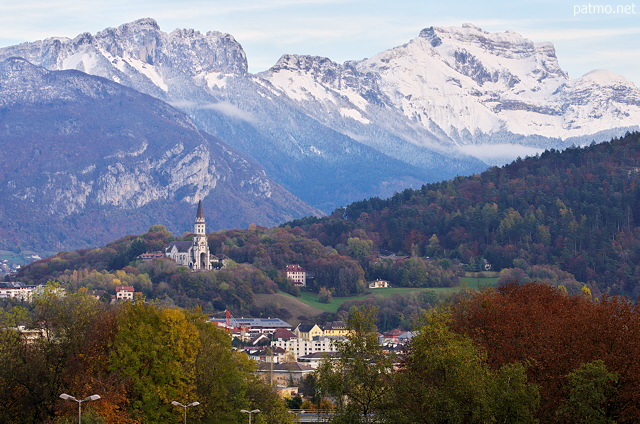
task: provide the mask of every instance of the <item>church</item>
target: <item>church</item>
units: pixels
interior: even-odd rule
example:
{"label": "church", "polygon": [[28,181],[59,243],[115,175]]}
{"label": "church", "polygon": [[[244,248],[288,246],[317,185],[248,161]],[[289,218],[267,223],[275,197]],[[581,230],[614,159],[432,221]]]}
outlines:
{"label": "church", "polygon": [[205,221],[202,205],[202,201],[199,201],[194,226],[194,235],[192,241],[175,241],[170,243],[165,249],[165,255],[174,260],[180,265],[189,267],[192,270],[211,270],[212,268],[210,257],[210,252],[206,234]]}

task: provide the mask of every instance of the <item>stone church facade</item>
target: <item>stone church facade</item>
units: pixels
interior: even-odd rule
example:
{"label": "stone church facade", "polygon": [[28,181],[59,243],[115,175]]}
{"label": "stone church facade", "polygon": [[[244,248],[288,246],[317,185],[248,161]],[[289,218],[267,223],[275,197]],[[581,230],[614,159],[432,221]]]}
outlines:
{"label": "stone church facade", "polygon": [[165,249],[165,255],[178,263],[179,265],[186,266],[193,270],[208,270],[212,269],[210,257],[210,252],[206,234],[206,229],[205,220],[202,208],[202,201],[199,201],[196,216],[194,227],[194,235],[192,241],[175,241],[170,243]]}

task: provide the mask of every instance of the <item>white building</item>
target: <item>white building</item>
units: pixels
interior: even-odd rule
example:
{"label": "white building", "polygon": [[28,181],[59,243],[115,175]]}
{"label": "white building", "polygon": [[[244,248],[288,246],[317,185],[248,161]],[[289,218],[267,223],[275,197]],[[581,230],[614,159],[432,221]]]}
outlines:
{"label": "white building", "polygon": [[335,352],[336,350],[335,344],[336,338],[324,337],[318,337],[311,340],[294,339],[286,340],[279,339],[271,342],[271,346],[276,347],[280,347],[293,354],[296,361],[298,357],[309,355],[315,353],[321,352],[325,353],[330,352]]}
{"label": "white building", "polygon": [[0,282],[0,299],[12,298],[24,301],[30,302],[34,293],[42,289],[43,285],[26,285],[22,283],[12,282]]}
{"label": "white building", "polygon": [[377,280],[370,282],[368,285],[370,289],[381,288],[386,288],[390,287],[389,282],[385,280],[377,279]]}
{"label": "white building", "polygon": [[170,258],[176,261],[179,265],[186,266],[193,270],[212,270],[210,251],[206,234],[206,229],[205,220],[202,207],[202,201],[199,201],[196,216],[194,227],[194,235],[192,241],[176,241],[169,244],[165,249],[165,255]]}
{"label": "white building", "polygon": [[134,296],[134,288],[131,286],[117,286],[115,290],[116,290],[116,300],[133,300]]}
{"label": "white building", "polygon": [[295,286],[306,287],[306,280],[307,274],[305,270],[299,265],[295,264],[291,264],[286,266],[285,270],[287,278],[292,281]]}

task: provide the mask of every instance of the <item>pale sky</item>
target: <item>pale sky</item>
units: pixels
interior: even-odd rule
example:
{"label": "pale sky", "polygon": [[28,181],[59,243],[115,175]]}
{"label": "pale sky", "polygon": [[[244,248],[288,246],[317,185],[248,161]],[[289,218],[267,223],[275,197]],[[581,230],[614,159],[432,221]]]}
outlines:
{"label": "pale sky", "polygon": [[594,69],[607,69],[623,76],[640,86],[640,2],[621,0],[588,2],[580,0],[481,1],[473,0],[454,1],[446,0],[148,0],[0,0],[0,47],[57,36],[73,37],[84,32],[95,33],[103,29],[147,17],[155,19],[163,31],[169,32],[177,28],[190,28],[205,32],[213,30],[232,34],[246,52],[251,72],[263,71],[274,65],[280,56],[287,53],[324,56],[341,63],[347,60],[359,60],[405,43],[417,36],[421,29],[432,26],[458,26],[468,22],[492,32],[515,31],[535,42],[550,41],[555,45],[561,67],[574,79]]}

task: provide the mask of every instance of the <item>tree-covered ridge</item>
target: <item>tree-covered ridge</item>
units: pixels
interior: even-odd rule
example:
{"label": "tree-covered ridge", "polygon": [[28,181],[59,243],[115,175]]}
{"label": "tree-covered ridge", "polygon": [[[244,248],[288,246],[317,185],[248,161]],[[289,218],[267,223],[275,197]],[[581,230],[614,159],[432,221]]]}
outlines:
{"label": "tree-covered ridge", "polygon": [[519,269],[518,277],[535,279],[553,273],[549,278],[559,280],[572,277],[559,274],[559,269],[572,274],[578,281],[589,285],[597,293],[618,293],[637,296],[640,292],[640,133],[632,133],[622,138],[582,148],[574,147],[561,152],[553,150],[475,175],[423,186],[420,190],[408,189],[385,200],[374,198],[357,202],[336,211],[328,218],[308,218],[287,223],[303,228],[308,235],[328,245],[343,243],[355,231],[359,231],[362,238],[371,240],[378,248],[408,254],[433,256],[456,259],[468,264],[489,262],[494,270]]}
{"label": "tree-covered ridge", "polygon": [[[300,289],[287,279],[284,270],[288,264],[300,264],[309,274],[306,290],[331,296],[348,296],[367,292],[366,282],[375,278],[390,279],[395,286],[418,287],[439,287],[456,285],[460,270],[450,263],[440,263],[417,257],[399,260],[379,259],[373,241],[356,237],[363,232],[356,231],[342,244],[327,246],[308,236],[299,228],[282,227],[268,228],[253,226],[246,230],[229,230],[207,234],[211,252],[226,258],[224,268],[195,273],[167,258],[144,261],[137,259],[141,253],[160,250],[175,237],[161,225],[155,225],[145,234],[121,238],[101,248],[59,253],[52,257],[35,262],[22,269],[15,279],[20,281],[38,283],[55,280],[72,292],[82,289],[107,291],[106,300],[119,284],[131,286],[147,300],[157,299],[168,305],[187,307],[200,307],[209,314],[230,309],[235,315],[276,316],[286,320],[293,317],[290,312],[272,303],[258,307],[254,303],[256,293],[276,293],[279,289],[298,296]],[[378,300],[382,311],[379,324],[385,331],[400,325],[407,329],[413,316],[426,307],[442,301],[442,297],[432,295]],[[339,314],[344,315],[348,309],[346,305]],[[192,236],[187,234],[181,239],[188,239]],[[295,316],[294,319],[311,318]]]}

